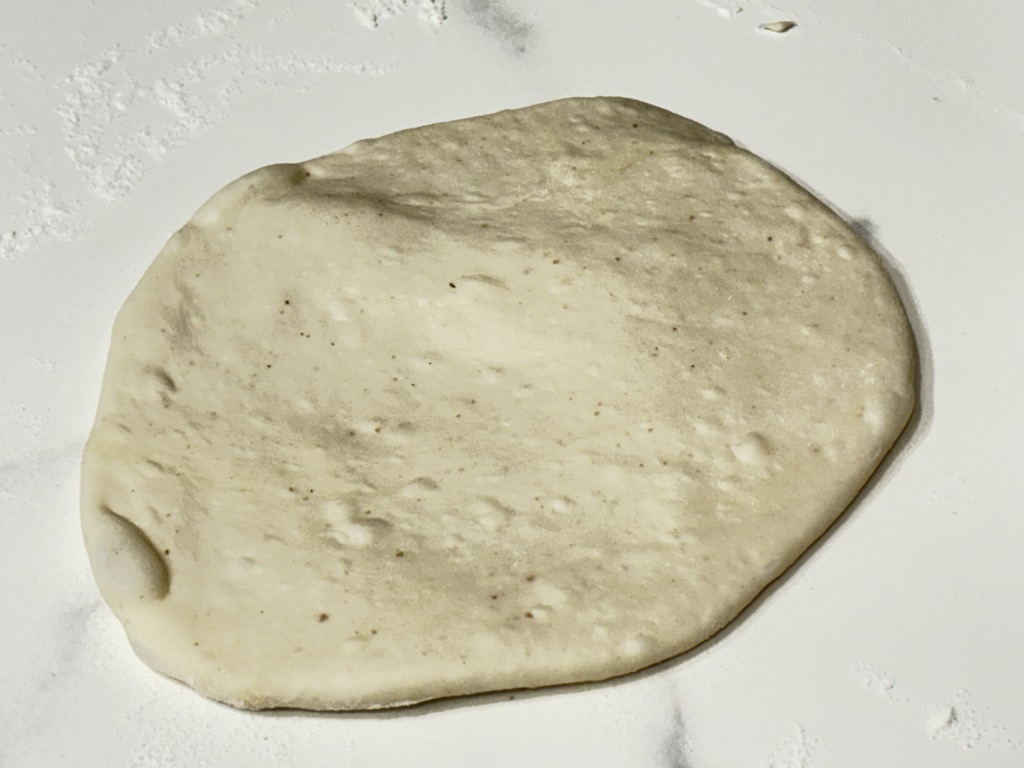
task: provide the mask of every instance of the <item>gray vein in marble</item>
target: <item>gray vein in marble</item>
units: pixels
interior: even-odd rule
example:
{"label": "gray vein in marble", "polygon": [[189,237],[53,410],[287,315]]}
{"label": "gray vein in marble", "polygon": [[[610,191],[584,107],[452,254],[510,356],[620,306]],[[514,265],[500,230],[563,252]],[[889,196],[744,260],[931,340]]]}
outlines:
{"label": "gray vein in marble", "polygon": [[511,8],[502,0],[463,0],[462,5],[468,19],[477,26],[498,40],[506,50],[516,55],[525,54],[532,46],[536,39],[536,32],[534,27],[528,20]]}

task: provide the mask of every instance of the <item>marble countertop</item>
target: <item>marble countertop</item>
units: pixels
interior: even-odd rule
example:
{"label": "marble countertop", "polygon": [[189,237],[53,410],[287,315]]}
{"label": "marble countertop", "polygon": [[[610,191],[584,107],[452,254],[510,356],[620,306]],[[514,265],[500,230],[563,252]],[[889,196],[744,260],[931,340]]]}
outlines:
{"label": "marble countertop", "polygon": [[[1018,41],[1024,6],[1004,0],[886,3],[879,0],[645,0],[634,2],[511,0],[221,0],[181,3],[41,0],[6,9],[0,34],[0,337],[0,559],[6,571],[0,598],[0,765],[11,768],[221,766],[561,766],[851,768],[867,765],[1016,766],[1024,759],[1024,571],[1020,558],[1024,531],[1018,463],[1024,452],[1024,319],[1021,214],[1024,209],[1024,55]],[[365,136],[567,96],[600,94],[646,100],[719,129],[792,175],[853,222],[887,260],[906,301],[922,353],[921,409],[892,459],[837,526],[730,628],[697,652],[614,683],[441,702],[384,714],[246,713],[213,703],[143,667],[93,585],[78,526],[78,462],[93,416],[114,314],[162,244],[217,188],[255,167],[321,155]],[[780,20],[797,23],[785,33],[760,27]]]}

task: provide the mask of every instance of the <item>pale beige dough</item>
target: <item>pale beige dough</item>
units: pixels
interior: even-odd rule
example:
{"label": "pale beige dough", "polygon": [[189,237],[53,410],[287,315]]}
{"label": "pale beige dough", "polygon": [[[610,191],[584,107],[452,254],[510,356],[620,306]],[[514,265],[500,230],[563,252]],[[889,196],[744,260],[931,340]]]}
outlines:
{"label": "pale beige dough", "polygon": [[209,696],[240,707],[373,708],[476,692],[603,679],[637,670],[690,649],[720,629],[786,568],[849,504],[902,430],[913,408],[914,345],[900,301],[881,263],[837,216],[773,167],[701,125],[639,102],[620,99],[572,99],[388,135],[306,163],[265,167],[219,191],[167,244],[118,315],[97,417],[83,460],[82,527],[97,582],[145,663]]}

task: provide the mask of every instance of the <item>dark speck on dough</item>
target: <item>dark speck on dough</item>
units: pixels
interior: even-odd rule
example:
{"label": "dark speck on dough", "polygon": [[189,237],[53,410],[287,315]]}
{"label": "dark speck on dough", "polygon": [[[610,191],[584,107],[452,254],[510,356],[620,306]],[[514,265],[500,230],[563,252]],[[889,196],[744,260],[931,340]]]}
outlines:
{"label": "dark speck on dough", "polygon": [[177,384],[167,371],[160,367],[156,366],[152,366],[149,370],[162,386],[163,388],[172,393],[175,393],[179,390]]}
{"label": "dark speck on dough", "polygon": [[326,622],[329,618],[329,614],[325,613],[320,613],[318,617],[318,622],[321,623]]}

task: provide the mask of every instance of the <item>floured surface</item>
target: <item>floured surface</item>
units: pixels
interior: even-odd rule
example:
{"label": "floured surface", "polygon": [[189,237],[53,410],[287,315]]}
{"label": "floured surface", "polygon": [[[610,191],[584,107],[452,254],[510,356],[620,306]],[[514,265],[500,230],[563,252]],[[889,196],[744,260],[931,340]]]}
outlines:
{"label": "floured surface", "polygon": [[682,652],[714,633],[792,562],[850,502],[907,421],[912,405],[912,341],[898,300],[876,257],[831,213],[771,167],[703,127],[640,103],[620,100],[570,100],[387,136],[299,166],[275,166],[249,175],[216,195],[164,249],[118,317],[98,415],[83,464],[83,524],[96,578],[140,655],[153,667],[233,705],[341,709],[386,706],[441,696],[605,678],[635,670]]}

